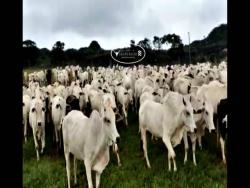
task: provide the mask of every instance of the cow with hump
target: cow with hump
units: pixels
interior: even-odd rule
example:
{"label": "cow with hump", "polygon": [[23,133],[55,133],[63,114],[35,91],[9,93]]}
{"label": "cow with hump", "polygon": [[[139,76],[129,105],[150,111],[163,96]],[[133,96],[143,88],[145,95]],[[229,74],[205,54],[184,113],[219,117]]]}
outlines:
{"label": "cow with hump", "polygon": [[29,122],[33,132],[33,136],[37,155],[37,160],[38,162],[40,158],[39,155],[39,148],[38,141],[42,140],[41,141],[42,147],[41,152],[42,154],[45,147],[45,109],[43,101],[39,98],[38,99],[37,97],[32,100],[31,99],[30,107],[29,118]]}
{"label": "cow with hump", "polygon": [[109,146],[115,143],[120,136],[116,128],[115,114],[111,106],[111,101],[107,100],[103,105],[100,113],[95,110],[93,110],[89,118],[85,116],[81,111],[73,110],[64,118],[62,126],[63,136],[64,149],[66,164],[66,168],[68,184],[68,187],[71,187],[70,180],[70,162],[69,153],[73,154],[74,158],[74,182],[76,185],[76,159],[84,161],[87,177],[88,185],[89,188],[93,188],[91,173],[92,170],[96,172],[96,187],[98,188],[100,184],[100,177],[102,172],[105,168],[109,162]]}
{"label": "cow with hump", "polygon": [[144,157],[146,158],[147,166],[151,168],[148,157],[147,152],[147,148],[146,131],[149,131],[153,136],[161,138],[166,146],[168,150],[168,162],[169,172],[171,169],[171,158],[173,161],[174,167],[174,171],[178,170],[176,167],[175,156],[176,156],[173,148],[180,143],[183,136],[184,129],[190,130],[188,131],[193,132],[196,127],[194,120],[193,113],[193,108],[189,100],[187,100],[180,94],[176,92],[169,92],[163,99],[163,104],[157,103],[153,101],[149,100],[145,101],[140,107],[139,112],[139,128],[141,133],[141,137],[143,144]]}

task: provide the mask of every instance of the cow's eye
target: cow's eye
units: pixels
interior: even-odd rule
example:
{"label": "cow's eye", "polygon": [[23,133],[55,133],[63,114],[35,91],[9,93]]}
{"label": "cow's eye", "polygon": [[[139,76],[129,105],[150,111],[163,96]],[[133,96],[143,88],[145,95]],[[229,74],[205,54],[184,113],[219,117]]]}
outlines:
{"label": "cow's eye", "polygon": [[110,120],[109,119],[105,117],[104,120],[106,123],[110,124]]}
{"label": "cow's eye", "polygon": [[186,115],[189,116],[190,116],[190,112],[186,111]]}
{"label": "cow's eye", "polygon": [[32,112],[35,112],[35,108],[32,108]]}
{"label": "cow's eye", "polygon": [[45,108],[43,107],[42,106],[42,111],[45,112]]}
{"label": "cow's eye", "polygon": [[208,112],[208,111],[205,111],[206,115],[210,114]]}

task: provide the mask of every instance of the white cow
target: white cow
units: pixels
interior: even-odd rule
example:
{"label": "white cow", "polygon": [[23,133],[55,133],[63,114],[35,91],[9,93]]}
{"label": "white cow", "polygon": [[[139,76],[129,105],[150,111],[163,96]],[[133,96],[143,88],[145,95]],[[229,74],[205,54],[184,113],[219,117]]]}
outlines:
{"label": "white cow", "polygon": [[196,167],[196,164],[197,166],[195,153],[196,149],[196,142],[198,138],[198,142],[201,149],[202,148],[201,143],[201,137],[204,136],[205,132],[205,128],[206,128],[210,131],[208,132],[211,133],[211,131],[215,130],[215,128],[213,120],[213,108],[211,104],[206,102],[201,103],[196,97],[192,96],[191,97],[191,103],[194,109],[194,119],[196,124],[197,130],[197,132],[193,133],[187,133],[187,131],[185,131],[183,137],[185,150],[184,165],[187,161],[188,147],[189,149],[187,137],[189,135],[190,138],[192,143],[193,161],[193,162]]}
{"label": "white cow", "polygon": [[168,162],[169,172],[171,169],[171,159],[173,159],[174,171],[178,170],[176,169],[175,155],[173,148],[180,143],[183,135],[184,130],[187,129],[193,132],[196,127],[193,117],[193,108],[191,104],[188,100],[185,100],[183,96],[176,92],[169,92],[163,100],[163,104],[157,103],[153,101],[148,100],[143,103],[140,107],[139,112],[139,127],[141,134],[141,138],[143,143],[144,157],[146,158],[147,166],[151,168],[148,158],[147,152],[147,148],[146,131],[152,132],[153,136],[162,138],[164,143],[168,150]]}
{"label": "white cow", "polygon": [[215,80],[216,81],[212,81],[208,84],[205,84],[198,88],[197,93],[197,97],[202,100],[206,101],[207,100],[213,106],[214,112],[216,115],[217,113],[217,107],[221,99],[223,99],[227,98],[227,85],[222,84],[219,82]]}
{"label": "white cow", "polygon": [[175,79],[173,85],[174,91],[178,92],[182,94],[189,94],[190,92],[191,87],[191,83],[190,80],[187,79],[183,77],[177,77],[179,78]]}
{"label": "white cow", "polygon": [[102,98],[103,94],[93,89],[90,89],[88,93],[88,96],[91,107],[92,110],[96,110],[100,112],[102,104]]}
{"label": "white cow", "polygon": [[125,125],[128,126],[128,124],[127,117],[129,104],[132,104],[133,102],[133,97],[132,92],[129,91],[133,91],[131,89],[127,90],[122,86],[119,86],[117,90],[117,100],[119,105],[121,106],[123,115],[124,115]]}
{"label": "white cow", "polygon": [[160,103],[161,99],[161,95],[160,94],[156,92],[152,92],[146,91],[147,92],[143,92],[140,98],[140,104],[141,104],[147,100],[155,101],[156,102]]}
{"label": "white cow", "polygon": [[139,106],[138,102],[142,93],[143,88],[146,84],[146,82],[143,78],[139,78],[139,79],[135,81],[135,93],[134,91],[135,105],[136,111],[138,110]]}
{"label": "white cow", "polygon": [[24,133],[25,143],[27,140],[27,127],[29,114],[30,108],[31,97],[28,95],[23,95],[23,119],[24,129]]}
{"label": "white cow", "polygon": [[51,113],[52,111],[52,119],[54,127],[55,135],[57,146],[59,145],[59,149],[61,146],[61,140],[62,142],[61,133],[61,129],[62,121],[66,113],[66,100],[60,96],[55,96],[52,100],[52,108]]}
{"label": "white cow", "polygon": [[37,161],[39,161],[39,148],[38,141],[41,140],[42,146],[41,152],[42,154],[45,147],[45,109],[43,101],[39,98],[34,98],[36,99],[31,100],[30,107],[29,118],[29,122],[33,132],[33,136],[37,155]]}
{"label": "white cow", "polygon": [[76,183],[76,159],[83,160],[85,166],[89,188],[93,188],[92,177],[91,172],[93,169],[96,173],[96,188],[98,188],[100,184],[100,178],[101,174],[107,165],[109,161],[109,147],[112,143],[116,143],[116,139],[119,137],[119,133],[117,131],[115,121],[115,115],[111,107],[110,100],[102,107],[101,113],[98,113],[95,109],[91,114],[89,118],[79,111],[72,110],[64,119],[62,127],[63,134],[64,148],[68,185],[69,188],[71,187],[70,180],[70,160],[69,155],[70,153],[74,155],[74,183]]}
{"label": "white cow", "polygon": [[37,73],[37,77],[40,84],[41,85],[45,84],[46,78],[45,72],[44,71],[40,71],[38,72]]}
{"label": "white cow", "polygon": [[89,73],[86,71],[82,73],[78,73],[79,78],[83,85],[84,87],[87,82],[88,84],[89,77]]}

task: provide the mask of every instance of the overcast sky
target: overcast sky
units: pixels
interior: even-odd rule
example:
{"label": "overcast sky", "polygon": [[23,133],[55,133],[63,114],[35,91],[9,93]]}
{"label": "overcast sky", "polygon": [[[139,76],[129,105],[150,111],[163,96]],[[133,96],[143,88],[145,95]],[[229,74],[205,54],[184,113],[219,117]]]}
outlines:
{"label": "overcast sky", "polygon": [[108,49],[129,46],[131,39],[134,39],[136,43],[146,37],[152,40],[154,35],[162,37],[164,34],[175,33],[180,35],[184,44],[188,44],[188,30],[190,34],[191,41],[203,39],[203,37],[208,35],[211,30],[222,23],[227,23],[227,0],[23,0],[23,40],[30,39],[36,42],[37,46],[41,48],[45,47],[51,49],[54,43],[59,40],[65,42],[65,49],[72,48],[77,49],[88,46],[92,40],[97,40],[103,49]]}

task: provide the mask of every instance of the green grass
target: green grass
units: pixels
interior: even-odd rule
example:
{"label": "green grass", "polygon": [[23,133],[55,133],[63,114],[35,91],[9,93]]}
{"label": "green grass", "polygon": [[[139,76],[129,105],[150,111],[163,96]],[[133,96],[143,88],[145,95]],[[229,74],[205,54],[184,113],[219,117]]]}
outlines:
{"label": "green grass", "polygon": [[[138,133],[138,122],[135,114],[130,114],[128,129],[123,124],[117,124],[118,130],[121,136],[121,141],[119,145],[121,162],[122,166],[118,168],[116,158],[110,149],[110,161],[103,173],[101,177],[101,187],[110,188],[123,188],[127,187],[132,188],[216,188],[223,188],[227,186],[227,172],[226,168],[221,161],[219,148],[216,148],[216,137],[208,134],[203,141],[203,151],[197,147],[196,157],[197,163],[196,167],[193,165],[191,147],[188,156],[188,161],[186,165],[183,164],[184,154],[184,150],[183,143],[175,148],[177,163],[177,172],[168,172],[167,149],[160,139],[157,141],[151,141],[150,135],[148,135],[148,154],[151,165],[151,169],[146,168],[146,162],[143,158],[143,153],[140,149],[140,136]],[[31,187],[40,188],[45,188],[67,187],[65,163],[63,154],[57,154],[50,135],[46,133],[46,141],[45,154],[41,156],[39,162],[36,161],[36,155],[34,147],[33,137],[29,135],[27,144],[23,144],[23,183],[25,188]],[[87,182],[84,165],[82,161],[78,161],[78,172],[77,170],[78,183],[75,187],[87,187]],[[71,181],[73,186],[73,159],[71,162]],[[94,186],[95,184],[94,173],[92,177]]]}

